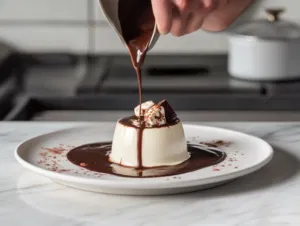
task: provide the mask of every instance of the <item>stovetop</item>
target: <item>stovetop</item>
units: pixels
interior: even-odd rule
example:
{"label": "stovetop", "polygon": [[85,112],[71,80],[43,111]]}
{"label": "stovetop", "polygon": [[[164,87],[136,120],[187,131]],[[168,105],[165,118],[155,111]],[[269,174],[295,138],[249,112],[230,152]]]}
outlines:
{"label": "stovetop", "polygon": [[[279,96],[284,95],[300,95],[300,81],[275,83],[265,82],[253,82],[240,80],[230,77],[227,71],[227,55],[181,56],[155,56],[149,55],[143,67],[143,92],[146,94],[150,93],[187,94],[198,94],[205,95],[209,94],[218,95],[228,95],[232,96],[237,95]],[[138,92],[137,81],[136,76],[131,64],[130,59],[127,55],[121,56],[75,57],[49,55],[44,56],[39,56],[31,57],[31,61],[27,59],[26,71],[23,76],[24,78],[24,87],[27,93],[34,95],[50,95],[54,93],[68,96],[73,95],[116,94],[130,94]]]}
{"label": "stovetop", "polygon": [[[17,87],[19,91],[14,98],[15,105],[11,112],[4,118],[8,120],[30,120],[35,118],[49,120],[49,113],[62,116],[63,120],[74,117],[80,113],[80,120],[85,119],[90,120],[89,114],[108,112],[125,111],[131,111],[138,102],[138,90],[136,76],[131,64],[130,59],[127,55],[83,56],[45,54],[41,55],[33,54],[20,56],[20,69],[17,78]],[[191,118],[190,112],[203,113],[208,116],[220,113],[228,115],[232,114],[232,120],[237,120],[241,114],[253,112],[252,116],[246,115],[243,120],[250,118],[257,119],[256,114],[265,114],[265,120],[272,113],[289,112],[291,118],[295,118],[300,108],[300,81],[275,83],[263,82],[253,82],[234,79],[227,74],[227,55],[184,55],[180,56],[168,55],[147,56],[143,69],[143,99],[158,101],[165,98],[169,100],[174,108],[178,111],[183,112]],[[47,117],[41,117],[42,112],[46,113]]]}

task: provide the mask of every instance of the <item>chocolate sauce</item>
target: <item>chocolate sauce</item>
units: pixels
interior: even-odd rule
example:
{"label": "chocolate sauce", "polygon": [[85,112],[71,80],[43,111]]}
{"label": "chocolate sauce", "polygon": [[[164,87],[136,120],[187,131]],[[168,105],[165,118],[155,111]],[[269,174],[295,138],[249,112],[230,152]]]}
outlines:
{"label": "chocolate sauce", "polygon": [[[138,129],[140,128],[139,119],[137,116],[133,115],[133,116],[123,118],[119,120],[119,124],[120,123],[125,126],[132,127]],[[143,127],[143,129],[148,128],[146,129],[151,129],[158,128],[167,127],[175,125],[179,122],[179,119],[177,117],[176,120],[169,120],[169,122],[167,124],[163,125],[156,125],[149,127],[146,126],[146,123]]]}
{"label": "chocolate sauce", "polygon": [[171,176],[190,172],[217,164],[223,161],[226,157],[226,152],[218,151],[214,149],[209,149],[209,151],[206,151],[201,148],[201,145],[197,146],[188,144],[188,150],[191,156],[188,160],[178,165],[172,166],[164,166],[149,168],[138,169],[134,168],[127,167],[117,164],[109,162],[109,154],[111,150],[112,142],[106,142],[104,143],[99,143],[89,144],[74,148],[67,155],[68,160],[74,164],[83,167],[92,171],[120,176],[125,177],[134,177],[141,178],[156,177]]}
{"label": "chocolate sauce", "polygon": [[139,93],[139,102],[140,106],[139,113],[139,126],[137,129],[138,137],[137,141],[138,159],[138,164],[139,168],[142,168],[142,140],[143,132],[145,125],[143,118],[141,114],[142,94],[142,83],[141,70],[155,27],[155,20],[150,0],[119,0],[118,11],[119,19],[121,27],[122,34],[129,50],[133,66],[136,72],[138,81]]}

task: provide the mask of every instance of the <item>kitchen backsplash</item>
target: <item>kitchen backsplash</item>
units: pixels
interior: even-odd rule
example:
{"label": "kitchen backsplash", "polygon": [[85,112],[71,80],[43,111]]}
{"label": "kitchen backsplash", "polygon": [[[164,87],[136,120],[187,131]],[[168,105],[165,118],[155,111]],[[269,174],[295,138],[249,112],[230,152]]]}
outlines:
{"label": "kitchen backsplash", "polygon": [[[107,53],[126,52],[125,48],[103,17],[98,4],[98,0],[28,0],[24,1],[20,0],[0,0],[0,40],[8,43],[23,51],[33,52],[73,52],[81,54],[90,53]],[[226,32],[216,33],[211,33],[199,31],[193,34],[179,38],[173,37],[170,35],[161,37],[159,41],[151,53],[211,53],[226,52],[227,48],[227,37]],[[265,17],[264,8],[269,7],[284,7],[286,11],[282,18],[300,22],[300,1],[294,0],[255,0],[256,3],[235,23],[239,23],[254,18],[258,18]]]}

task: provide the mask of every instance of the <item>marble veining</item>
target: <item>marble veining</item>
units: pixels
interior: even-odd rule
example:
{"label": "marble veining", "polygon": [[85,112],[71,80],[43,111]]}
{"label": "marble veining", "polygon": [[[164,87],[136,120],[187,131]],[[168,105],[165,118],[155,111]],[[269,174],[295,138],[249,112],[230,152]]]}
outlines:
{"label": "marble veining", "polygon": [[181,195],[154,197],[137,197],[106,195],[81,191],[65,187],[54,183],[48,179],[28,171],[18,164],[14,158],[14,150],[18,144],[27,139],[45,133],[86,124],[88,123],[28,123],[24,122],[14,123],[7,122],[0,124],[0,225],[26,226],[42,225],[46,226],[60,225],[64,226],[71,225],[81,226],[110,225],[150,226],[155,225],[192,226],[205,225],[222,226],[263,226],[300,225],[300,162],[300,123],[249,123],[245,122],[237,123],[228,123],[206,124],[235,130],[248,133],[262,138],[269,142],[275,149],[273,160],[265,167],[259,171],[219,187],[213,189]]}

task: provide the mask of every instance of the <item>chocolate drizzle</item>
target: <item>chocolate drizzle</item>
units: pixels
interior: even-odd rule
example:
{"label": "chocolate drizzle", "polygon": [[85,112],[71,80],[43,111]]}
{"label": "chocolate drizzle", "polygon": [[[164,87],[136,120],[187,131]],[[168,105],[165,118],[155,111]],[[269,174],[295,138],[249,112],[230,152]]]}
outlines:
{"label": "chocolate drizzle", "polygon": [[[139,118],[133,115],[133,116],[123,118],[119,120],[119,124],[120,123],[125,126],[132,127],[138,129],[140,128],[139,121],[140,123]],[[157,125],[149,127],[148,127],[145,125],[144,124],[143,129],[147,128],[147,129],[151,129],[158,128],[167,127],[175,125],[176,125],[179,121],[178,117],[177,120],[169,121],[170,122],[164,125]]]}
{"label": "chocolate drizzle", "polygon": [[203,148],[203,145],[188,144],[188,150],[191,156],[188,160],[178,165],[170,166],[165,166],[150,168],[137,169],[123,166],[118,164],[112,163],[109,161],[108,156],[111,150],[111,142],[101,143],[89,144],[74,148],[67,155],[68,160],[74,164],[83,167],[92,171],[120,176],[125,177],[136,177],[140,178],[169,176],[187,173],[217,164],[225,160],[226,156],[226,153],[218,150],[215,148]]}
{"label": "chocolate drizzle", "polygon": [[139,113],[139,127],[137,127],[137,131],[138,135],[137,144],[138,168],[142,168],[142,141],[143,131],[145,127],[145,123],[141,115],[142,93],[142,83],[141,70],[155,27],[155,20],[150,0],[119,0],[118,14],[122,32],[125,41],[131,57],[132,63],[137,75],[139,91],[139,102],[140,106]]}

